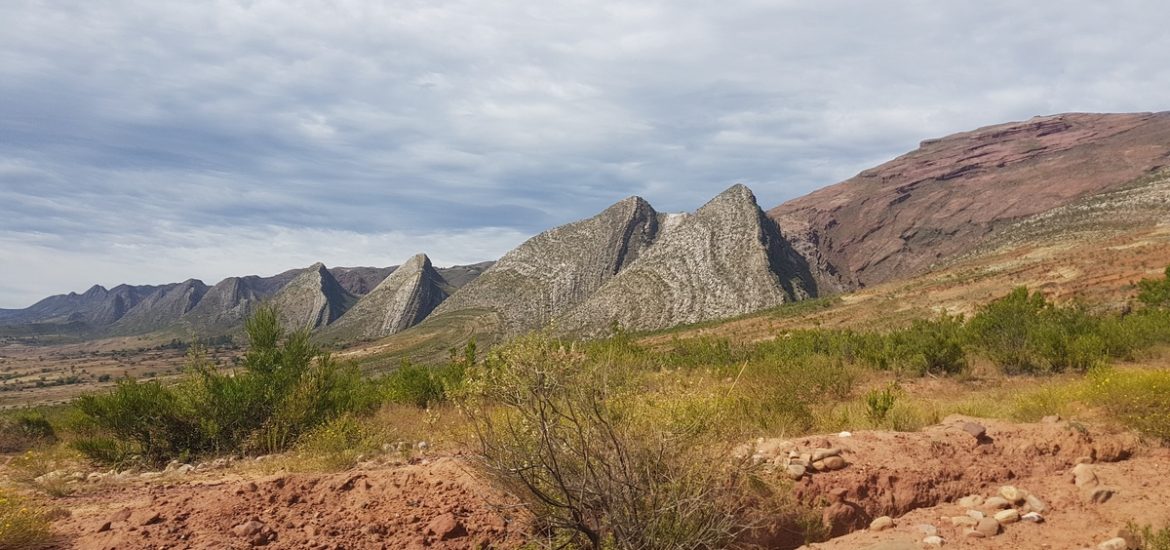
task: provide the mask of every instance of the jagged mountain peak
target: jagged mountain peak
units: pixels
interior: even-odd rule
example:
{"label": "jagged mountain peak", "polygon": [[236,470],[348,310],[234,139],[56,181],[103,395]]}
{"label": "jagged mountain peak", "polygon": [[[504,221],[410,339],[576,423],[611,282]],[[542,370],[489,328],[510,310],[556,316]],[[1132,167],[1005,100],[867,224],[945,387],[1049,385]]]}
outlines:
{"label": "jagged mountain peak", "polygon": [[399,267],[370,292],[361,298],[335,323],[322,332],[321,339],[379,338],[400,332],[419,323],[447,298],[449,285],[433,266],[428,256],[424,254],[417,254]]}
{"label": "jagged mountain peak", "polygon": [[435,312],[435,316],[467,310],[483,311],[497,317],[507,333],[516,333],[543,326],[560,314],[589,297],[594,291],[636,259],[651,245],[658,233],[658,214],[649,203],[639,197],[633,196],[617,202],[595,216],[548,230],[528,240],[508,253],[476,279],[443,303]]}

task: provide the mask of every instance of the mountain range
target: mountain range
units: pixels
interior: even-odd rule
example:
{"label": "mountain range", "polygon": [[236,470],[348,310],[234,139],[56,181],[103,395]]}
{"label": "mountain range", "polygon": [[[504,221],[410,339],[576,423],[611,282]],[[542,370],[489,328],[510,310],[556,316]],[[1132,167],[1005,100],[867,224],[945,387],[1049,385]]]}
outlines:
{"label": "mountain range", "polygon": [[396,267],[327,268],[320,264],[267,277],[231,277],[211,287],[198,280],[155,286],[93,287],[84,293],[52,296],[22,310],[0,310],[0,329],[72,332],[90,337],[156,333],[222,334],[238,331],[246,315],[261,301],[276,304],[288,329],[311,329],[323,341],[383,340],[385,344],[435,353],[474,337],[489,341],[548,327],[559,332],[590,336],[605,332],[614,323],[635,330],[650,330],[744,314],[790,302],[847,291],[909,277],[1022,231],[1022,224],[1049,218],[1096,197],[1133,198],[1132,185],[1170,167],[1170,113],[1098,114],[1069,113],[992,126],[922,142],[917,149],[849,179],[764,211],[749,188],[736,184],[691,213],[662,213],[641,197],[626,197],[593,217],[551,229],[533,237],[494,262],[435,269],[423,253]]}

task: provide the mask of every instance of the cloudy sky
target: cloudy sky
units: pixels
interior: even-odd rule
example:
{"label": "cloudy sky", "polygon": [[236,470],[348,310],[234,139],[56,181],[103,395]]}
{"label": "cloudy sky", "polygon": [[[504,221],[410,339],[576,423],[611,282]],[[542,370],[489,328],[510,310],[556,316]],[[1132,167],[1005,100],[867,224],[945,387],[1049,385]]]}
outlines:
{"label": "cloudy sky", "polygon": [[982,0],[641,2],[534,0],[223,0],[202,2],[149,0],[5,0],[0,35],[0,307],[23,307],[48,294],[83,290],[92,284],[159,283],[198,277],[211,284],[227,275],[269,274],[321,260],[330,265],[390,265],[424,250],[440,265],[493,259],[542,229],[591,215],[627,195],[640,194],[661,210],[691,210],[736,181],[751,185],[765,208],[842,179],[915,147],[920,140],[994,123],[1065,111],[1141,111],[1170,109],[1170,5],[1161,0],[1057,1]]}

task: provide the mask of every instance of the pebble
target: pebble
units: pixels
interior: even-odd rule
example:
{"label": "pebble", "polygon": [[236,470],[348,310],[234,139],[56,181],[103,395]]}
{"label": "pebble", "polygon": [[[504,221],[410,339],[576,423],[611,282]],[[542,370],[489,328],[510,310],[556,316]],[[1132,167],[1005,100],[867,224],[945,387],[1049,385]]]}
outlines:
{"label": "pebble", "polygon": [[915,526],[919,531],[928,536],[937,535],[938,531],[934,525],[928,524],[919,524]]}
{"label": "pebble", "polygon": [[952,525],[956,527],[973,527],[977,525],[979,521],[978,519],[969,516],[963,515],[965,516],[955,516],[950,518]]}
{"label": "pebble", "polygon": [[846,431],[842,431],[837,435],[841,438],[847,438],[852,437],[853,433]]}
{"label": "pebble", "polygon": [[933,546],[942,546],[945,540],[935,534],[931,536],[926,537],[921,541],[925,544]]}
{"label": "pebble", "polygon": [[894,527],[894,520],[889,516],[882,516],[875,519],[870,523],[869,530],[874,531],[882,531]]}
{"label": "pebble", "polygon": [[986,429],[983,425],[973,422],[965,422],[962,427],[962,429],[976,439],[982,438],[986,433]]}
{"label": "pebble", "polygon": [[982,512],[977,510],[967,510],[966,513],[967,516],[977,520],[981,520],[987,516]]}
{"label": "pebble", "polygon": [[814,451],[812,455],[812,459],[814,462],[823,460],[829,457],[839,456],[842,450],[838,448],[829,448],[827,449],[818,449]]}
{"label": "pebble", "polygon": [[1043,523],[1044,521],[1043,516],[1036,512],[1030,512],[1023,515],[1021,519],[1026,522],[1037,523]]}
{"label": "pebble", "polygon": [[1003,510],[995,514],[994,519],[1001,524],[1009,524],[1019,522],[1021,517],[1017,509],[1008,509],[1007,510]]}

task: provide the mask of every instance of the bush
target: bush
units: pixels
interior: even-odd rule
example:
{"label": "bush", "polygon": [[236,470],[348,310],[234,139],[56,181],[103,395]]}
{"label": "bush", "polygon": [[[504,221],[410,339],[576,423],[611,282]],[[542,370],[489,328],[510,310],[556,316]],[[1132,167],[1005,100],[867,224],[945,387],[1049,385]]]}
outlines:
{"label": "bush", "polygon": [[20,452],[37,445],[51,444],[57,440],[55,431],[50,423],[42,414],[35,412],[23,412],[13,415],[0,417],[0,452]]}
{"label": "bush", "polygon": [[579,543],[595,549],[716,548],[726,545],[741,531],[742,493],[735,486],[737,478],[721,466],[720,454],[705,455],[704,446],[692,434],[668,432],[643,419],[623,405],[623,397],[639,392],[626,369],[612,369],[610,363],[590,361],[586,354],[543,337],[526,337],[492,354],[484,365],[474,368],[461,401],[480,443],[482,464],[486,472],[523,499],[555,540]]}
{"label": "bush", "polygon": [[1108,346],[1097,334],[1099,321],[1078,306],[1058,307],[1047,301],[1041,293],[1030,293],[1024,286],[1013,290],[1008,296],[985,305],[966,326],[969,339],[1008,374],[1058,372],[1070,369],[1084,371],[1098,364],[1104,359]]}
{"label": "bush", "polygon": [[893,354],[896,358],[895,362],[905,371],[916,375],[931,374],[958,374],[966,371],[968,365],[964,345],[964,326],[961,317],[945,315],[933,320],[915,320],[910,327],[890,334],[887,338],[892,341]]}
{"label": "bush", "polygon": [[447,399],[449,394],[462,384],[466,367],[464,362],[454,362],[442,367],[429,367],[414,365],[405,360],[400,367],[378,381],[382,397],[386,402],[413,405],[421,408],[425,408]]}
{"label": "bush", "polygon": [[1153,308],[1170,308],[1170,266],[1166,266],[1165,277],[1161,279],[1144,279],[1138,283],[1139,291],[1137,299],[1148,307]]}
{"label": "bush", "polygon": [[245,324],[251,345],[242,362],[242,371],[224,374],[200,356],[197,350],[193,352],[186,380],[174,386],[165,386],[156,381],[142,382],[127,378],[119,381],[112,392],[79,398],[78,407],[96,427],[95,432],[74,442],[76,449],[101,462],[120,462],[136,454],[149,463],[160,464],[172,459],[188,459],[196,455],[235,452],[254,454],[279,451],[291,447],[302,433],[344,413],[370,410],[378,399],[354,364],[340,365],[309,343],[307,330],[284,335],[274,308],[262,306]]}

